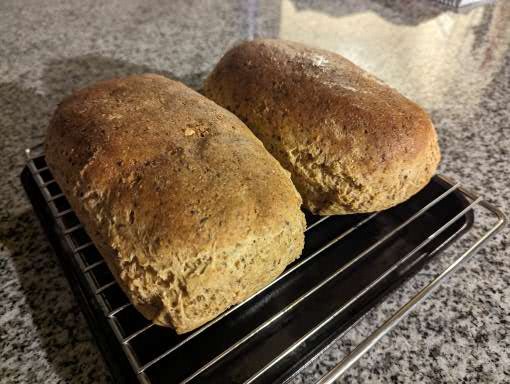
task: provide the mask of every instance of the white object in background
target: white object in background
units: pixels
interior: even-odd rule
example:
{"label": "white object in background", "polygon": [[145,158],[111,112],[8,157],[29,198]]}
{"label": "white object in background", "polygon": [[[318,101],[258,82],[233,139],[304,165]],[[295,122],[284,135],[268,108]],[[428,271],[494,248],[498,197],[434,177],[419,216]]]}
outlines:
{"label": "white object in background", "polygon": [[436,0],[444,4],[458,8],[468,6],[481,5],[491,3],[495,1],[493,0]]}

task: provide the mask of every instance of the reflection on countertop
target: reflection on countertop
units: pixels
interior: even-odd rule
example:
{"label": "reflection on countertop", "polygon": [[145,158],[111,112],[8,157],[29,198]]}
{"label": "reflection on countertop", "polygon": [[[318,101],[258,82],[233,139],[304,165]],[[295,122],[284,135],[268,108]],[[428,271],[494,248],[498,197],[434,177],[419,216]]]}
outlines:
{"label": "reflection on countertop", "polygon": [[[62,273],[54,258],[17,180],[24,162],[23,149],[43,140],[46,124],[55,106],[72,89],[100,79],[133,73],[156,72],[168,75],[197,88],[224,51],[241,40],[256,37],[282,37],[339,52],[424,106],[430,112],[439,133],[443,157],[441,171],[486,196],[489,201],[510,213],[509,151],[510,145],[510,2],[503,0],[457,13],[431,0],[251,0],[169,1],[117,0],[97,2],[49,0],[42,3],[28,1],[0,2],[0,127],[2,158],[0,172],[5,180],[0,185],[0,383],[109,383],[109,376]],[[436,383],[440,382],[499,383],[510,382],[510,339],[508,335],[510,320],[510,255],[508,249],[510,231],[505,229],[414,313],[385,338],[345,375],[344,383]],[[356,331],[306,368],[293,383],[310,383],[330,369],[348,350],[445,265],[440,263],[428,267],[362,321]],[[447,254],[455,256],[477,235],[476,231]],[[478,216],[478,223],[487,224],[485,216]]]}
{"label": "reflection on countertop", "polygon": [[[290,0],[282,0],[281,5],[280,37],[288,39],[298,40],[309,44],[340,53],[379,77],[425,107],[432,108],[443,103],[446,98],[455,97],[455,92],[469,89],[465,106],[475,107],[479,101],[483,90],[503,63],[502,59],[508,48],[510,41],[510,8],[501,6],[493,10],[486,7],[479,7],[466,14],[455,14],[451,12],[440,12],[430,16],[415,25],[395,23],[396,16],[391,9],[384,13],[366,9],[348,13],[331,15],[318,9],[301,9]],[[485,28],[484,34],[485,44],[480,41],[480,28]],[[469,83],[469,88],[460,85]]]}

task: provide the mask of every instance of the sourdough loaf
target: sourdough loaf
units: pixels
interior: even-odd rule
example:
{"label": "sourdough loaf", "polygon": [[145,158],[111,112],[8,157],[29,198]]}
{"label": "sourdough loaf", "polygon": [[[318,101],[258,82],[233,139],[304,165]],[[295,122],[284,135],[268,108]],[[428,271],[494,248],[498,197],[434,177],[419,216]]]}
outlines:
{"label": "sourdough loaf", "polygon": [[340,55],[292,42],[268,39],[245,42],[227,52],[207,79],[204,88],[205,95],[239,116],[292,175],[292,179],[303,199],[305,206],[315,214],[342,214],[377,211],[390,207],[407,199],[426,185],[436,170],[440,157],[436,133],[428,115],[416,104]]}
{"label": "sourdough loaf", "polygon": [[265,149],[262,144],[237,117],[184,85],[160,76],[148,74],[101,82],[76,92],[59,105],[51,121],[46,138],[47,163],[86,230],[104,257],[120,285],[138,310],[157,324],[171,326],[179,333],[189,331],[212,319],[230,306],[241,301],[274,279],[291,262],[299,256],[303,246],[305,221],[300,209],[301,199],[291,182],[289,175]]}

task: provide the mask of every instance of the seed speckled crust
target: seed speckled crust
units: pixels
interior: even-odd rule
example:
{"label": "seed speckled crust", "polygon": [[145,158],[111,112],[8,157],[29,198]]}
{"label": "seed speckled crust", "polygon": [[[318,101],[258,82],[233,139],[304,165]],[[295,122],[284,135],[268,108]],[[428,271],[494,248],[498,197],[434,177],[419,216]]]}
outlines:
{"label": "seed speckled crust", "polygon": [[409,198],[426,185],[436,170],[440,157],[436,133],[431,121],[425,111],[393,89],[338,54],[283,40],[262,39],[243,43],[226,53],[206,81],[204,94],[240,117],[286,169],[291,172],[293,181],[301,195],[306,207],[316,214],[343,214],[378,211],[395,205]]}
{"label": "seed speckled crust", "polygon": [[301,199],[290,179],[290,175],[265,149],[262,144],[237,117],[184,85],[161,76],[148,74],[101,82],[76,92],[59,105],[50,124],[46,140],[46,153],[48,165],[82,223],[104,257],[119,283],[138,310],[157,324],[171,326],[179,333],[187,332],[214,318],[230,306],[243,300],[278,276],[288,264],[299,256],[303,247],[305,222],[300,208]]}

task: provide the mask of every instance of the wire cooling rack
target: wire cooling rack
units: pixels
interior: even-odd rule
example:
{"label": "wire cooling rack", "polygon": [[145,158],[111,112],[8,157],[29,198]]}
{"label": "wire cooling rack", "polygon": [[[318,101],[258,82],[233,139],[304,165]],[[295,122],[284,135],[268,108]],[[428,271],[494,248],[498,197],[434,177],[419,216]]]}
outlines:
{"label": "wire cooling rack", "polygon": [[36,211],[58,255],[101,349],[116,379],[121,382],[162,383],[265,383],[288,382],[310,361],[319,355],[389,293],[441,251],[470,229],[474,219],[473,207],[480,207],[495,217],[495,223],[445,269],[363,341],[317,383],[330,384],[337,379],[496,232],[503,226],[506,220],[503,213],[480,197],[442,176],[436,176],[424,190],[407,202],[384,212],[362,215],[319,217],[308,215],[305,247],[302,257],[290,266],[271,284],[200,328],[188,334],[178,335],[170,329],[157,326],[142,317],[134,308],[122,291],[70,206],[46,165],[42,146],[27,150],[28,163],[22,174],[22,181]]}

